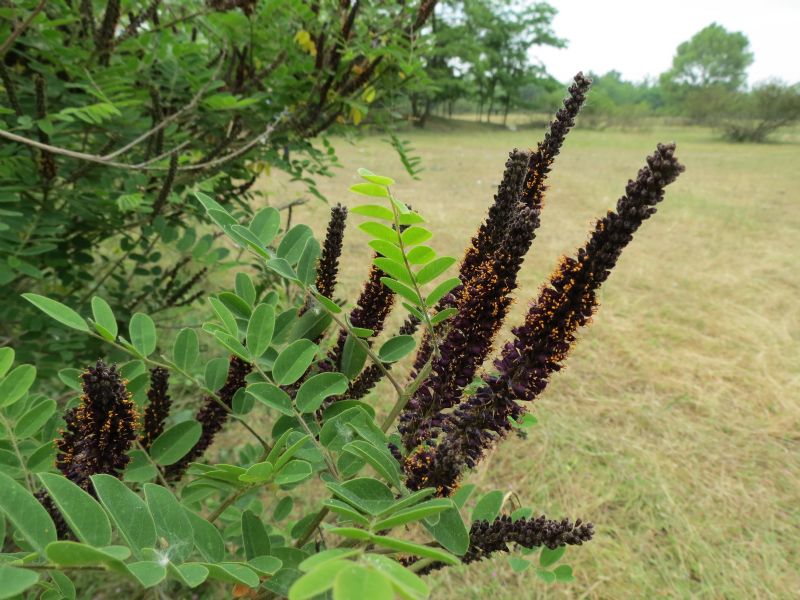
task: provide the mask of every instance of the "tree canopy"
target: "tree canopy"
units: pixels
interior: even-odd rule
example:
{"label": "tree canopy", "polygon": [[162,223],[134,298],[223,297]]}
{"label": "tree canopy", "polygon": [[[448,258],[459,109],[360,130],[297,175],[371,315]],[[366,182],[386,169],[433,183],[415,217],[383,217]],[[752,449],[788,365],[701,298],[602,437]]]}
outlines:
{"label": "tree canopy", "polygon": [[712,23],[697,33],[689,40],[679,45],[673,59],[672,68],[662,75],[662,82],[667,86],[697,88],[718,85],[730,90],[741,90],[747,82],[746,70],[752,64],[754,56],[749,47],[749,41],[745,34],[738,32],[730,32],[717,23]]}

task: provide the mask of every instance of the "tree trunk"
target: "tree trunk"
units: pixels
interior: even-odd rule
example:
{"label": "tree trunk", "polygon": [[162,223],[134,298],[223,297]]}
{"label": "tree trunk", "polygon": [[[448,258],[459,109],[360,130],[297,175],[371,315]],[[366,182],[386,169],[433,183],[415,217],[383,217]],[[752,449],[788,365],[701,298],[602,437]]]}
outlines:
{"label": "tree trunk", "polygon": [[495,97],[496,81],[492,81],[489,90],[489,97],[490,101],[489,106],[487,112],[487,122],[491,122],[491,116],[494,107]]}

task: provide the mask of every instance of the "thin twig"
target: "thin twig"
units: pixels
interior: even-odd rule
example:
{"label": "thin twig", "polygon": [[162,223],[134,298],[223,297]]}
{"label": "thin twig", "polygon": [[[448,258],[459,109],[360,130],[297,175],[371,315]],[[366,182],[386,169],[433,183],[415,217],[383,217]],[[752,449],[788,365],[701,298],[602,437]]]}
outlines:
{"label": "thin twig", "polygon": [[155,467],[157,474],[159,480],[166,489],[171,487],[164,477],[163,473],[159,465],[151,458],[149,453],[144,447],[138,439],[135,442],[138,449],[142,451],[145,455],[150,463]]}
{"label": "thin twig", "polygon": [[[223,49],[216,67],[210,78],[198,91],[188,104],[176,112],[163,119],[161,122],[129,143],[115,151],[105,155],[99,158],[105,160],[110,160],[139,144],[161,130],[187,112],[196,107],[201,98],[216,79],[226,55],[226,50]],[[169,155],[177,149],[174,149],[164,155]],[[158,159],[151,159],[154,162]]]}
{"label": "thin twig", "polygon": [[[136,164],[123,163],[106,159],[101,156],[73,151],[63,148],[46,144],[0,129],[0,136],[13,141],[61,155],[76,159],[122,169],[142,171],[169,171],[169,166],[151,167],[148,162]],[[262,132],[237,149],[223,156],[216,159],[190,165],[180,166],[176,170],[182,172],[206,169],[223,164],[243,154],[258,144],[266,142],[277,126],[279,120],[271,124]]]}
{"label": "thin twig", "polygon": [[2,59],[18,37],[29,27],[32,22],[45,6],[46,0],[40,0],[38,5],[34,9],[27,19],[17,25],[17,26],[3,43],[0,47],[0,59]]}

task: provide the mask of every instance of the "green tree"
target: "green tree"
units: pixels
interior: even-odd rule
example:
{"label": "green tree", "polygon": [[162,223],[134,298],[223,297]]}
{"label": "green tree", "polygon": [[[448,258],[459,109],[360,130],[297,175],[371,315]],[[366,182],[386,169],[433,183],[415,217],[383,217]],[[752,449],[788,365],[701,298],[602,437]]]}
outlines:
{"label": "green tree", "polygon": [[753,61],[753,54],[749,49],[749,41],[745,34],[738,32],[730,32],[717,23],[713,23],[697,33],[689,40],[679,45],[673,60],[671,69],[663,74],[661,79],[663,84],[673,90],[691,88],[697,89],[712,86],[719,86],[731,90],[740,90],[746,84],[746,71]]}
{"label": "green tree", "polygon": [[720,120],[720,126],[726,138],[736,142],[763,142],[770,135],[779,129],[800,121],[800,83],[790,86],[778,81],[771,81],[758,85],[748,94],[738,94],[732,110]]}
{"label": "green tree", "polygon": [[[84,309],[94,293],[102,293],[118,307],[122,323],[139,308],[156,313],[197,299],[197,285],[205,274],[235,258],[195,225],[205,218],[187,198],[192,190],[211,192],[238,215],[247,216],[257,195],[256,178],[270,167],[286,171],[316,195],[315,180],[337,163],[334,151],[324,138],[327,131],[357,126],[367,116],[380,121],[386,96],[419,70],[416,34],[424,25],[435,3],[428,0],[387,6],[380,1],[311,3],[303,1],[227,0],[68,2],[23,1],[3,10],[0,33],[0,281],[0,340],[16,340],[21,331],[48,337],[48,326],[18,303],[21,292],[31,291],[54,295]],[[61,334],[45,349],[61,360],[76,347]]]}
{"label": "green tree", "polygon": [[547,2],[538,2],[532,5],[518,0],[461,0],[440,3],[432,20],[432,35],[429,39],[430,51],[426,53],[425,64],[429,87],[412,96],[412,108],[418,123],[424,123],[431,110],[444,102],[451,112],[453,103],[460,98],[472,97],[478,105],[479,119],[485,114],[489,121],[498,104],[502,107],[504,121],[510,109],[520,105],[526,96],[524,91],[543,76],[542,68],[532,63],[528,55],[530,49],[538,45],[564,46],[564,41],[555,36],[551,23],[557,11]]}

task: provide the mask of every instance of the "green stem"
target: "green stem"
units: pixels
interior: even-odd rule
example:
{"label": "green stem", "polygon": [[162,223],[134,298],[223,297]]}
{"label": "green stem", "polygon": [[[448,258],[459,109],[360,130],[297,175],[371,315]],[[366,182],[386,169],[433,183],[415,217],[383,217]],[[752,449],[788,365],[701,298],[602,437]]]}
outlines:
{"label": "green stem", "polygon": [[323,507],[317,514],[317,515],[313,521],[309,523],[305,530],[295,543],[295,548],[300,548],[308,542],[315,530],[319,527],[330,511],[327,507]]}
{"label": "green stem", "polygon": [[398,210],[395,203],[398,202],[394,197],[389,186],[385,186],[386,190],[389,195],[391,208],[393,213],[395,228],[405,268],[413,286],[413,288],[420,302],[419,307],[424,318],[426,328],[430,333],[434,346],[434,352],[438,352],[438,347],[433,327],[425,300],[421,292],[415,275],[407,258],[407,255],[401,232],[401,227]]}
{"label": "green stem", "polygon": [[156,469],[157,477],[163,486],[167,488],[171,487],[164,477],[162,470],[158,464],[152,459],[148,451],[144,447],[138,439],[135,442],[136,447],[143,452],[152,466]]}
{"label": "green stem", "polygon": [[[316,435],[311,430],[302,415],[294,406],[294,402],[292,400],[292,409],[295,417],[309,436],[310,439],[315,445],[321,453],[331,474],[338,480],[341,479],[339,475],[332,457],[327,450],[319,442]],[[265,381],[271,381],[264,371],[254,361],[253,364],[257,372],[263,377]]]}

